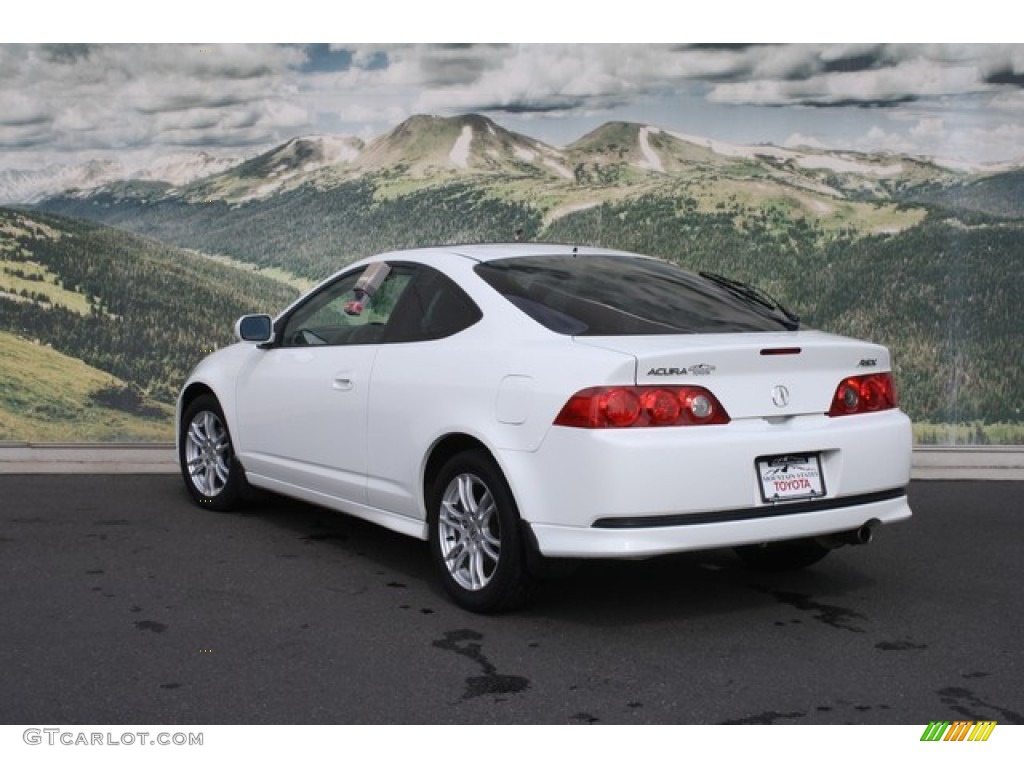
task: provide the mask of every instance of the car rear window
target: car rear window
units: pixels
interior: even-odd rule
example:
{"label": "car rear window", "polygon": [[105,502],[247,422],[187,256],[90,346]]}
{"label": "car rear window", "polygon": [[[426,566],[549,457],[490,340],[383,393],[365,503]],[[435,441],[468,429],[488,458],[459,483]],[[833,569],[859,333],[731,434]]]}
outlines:
{"label": "car rear window", "polygon": [[478,275],[526,314],[552,331],[566,335],[607,336],[774,331],[795,329],[799,321],[766,295],[716,276],[707,277],[655,259],[628,256],[579,254],[520,257],[484,262],[474,267]]}

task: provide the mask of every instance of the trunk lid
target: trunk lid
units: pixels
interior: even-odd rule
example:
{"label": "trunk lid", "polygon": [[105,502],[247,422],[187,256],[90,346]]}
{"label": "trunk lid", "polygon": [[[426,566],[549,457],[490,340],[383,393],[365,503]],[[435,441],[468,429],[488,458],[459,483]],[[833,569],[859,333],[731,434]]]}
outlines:
{"label": "trunk lid", "polygon": [[890,370],[890,355],[883,346],[816,331],[705,334],[688,336],[575,337],[576,343],[612,350],[632,355],[636,361],[635,383],[639,385],[699,385],[711,391],[720,401],[732,419],[784,417],[827,413],[839,383],[846,377]]}

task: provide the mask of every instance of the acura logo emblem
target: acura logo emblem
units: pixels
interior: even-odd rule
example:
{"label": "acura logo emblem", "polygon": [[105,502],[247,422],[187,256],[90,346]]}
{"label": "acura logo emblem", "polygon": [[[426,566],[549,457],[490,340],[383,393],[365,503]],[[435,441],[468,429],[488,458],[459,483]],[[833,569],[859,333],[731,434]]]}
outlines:
{"label": "acura logo emblem", "polygon": [[775,385],[772,390],[772,400],[775,405],[780,408],[784,407],[789,403],[790,395],[789,390],[784,385]]}

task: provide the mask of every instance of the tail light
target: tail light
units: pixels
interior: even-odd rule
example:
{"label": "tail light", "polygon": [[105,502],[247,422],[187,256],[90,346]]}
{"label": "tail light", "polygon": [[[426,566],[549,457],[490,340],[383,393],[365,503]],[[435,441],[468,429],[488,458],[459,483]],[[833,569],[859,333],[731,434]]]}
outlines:
{"label": "tail light", "polygon": [[877,373],[873,374],[846,378],[837,387],[828,415],[832,417],[881,411],[898,407],[894,380],[891,373]]}
{"label": "tail light", "polygon": [[727,424],[730,420],[725,410],[712,393],[702,387],[690,386],[663,387],[643,386],[597,387],[585,389],[572,396],[555,419],[554,425],[592,429]]}

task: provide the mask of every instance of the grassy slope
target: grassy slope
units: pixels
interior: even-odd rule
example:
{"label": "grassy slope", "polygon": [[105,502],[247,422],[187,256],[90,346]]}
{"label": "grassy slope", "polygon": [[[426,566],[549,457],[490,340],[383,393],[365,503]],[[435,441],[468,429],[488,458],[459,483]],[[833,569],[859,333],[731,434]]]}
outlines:
{"label": "grassy slope", "polygon": [[146,418],[95,404],[90,397],[100,389],[123,382],[76,359],[8,333],[0,331],[0,440],[43,442],[112,441],[160,442],[173,440],[173,409],[165,405],[149,404],[163,415]]}

